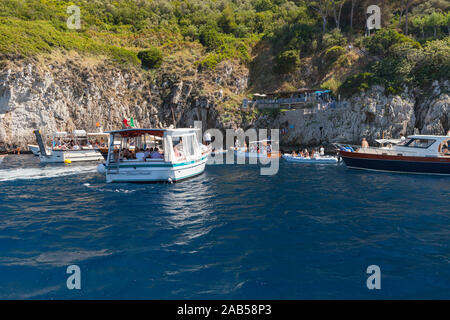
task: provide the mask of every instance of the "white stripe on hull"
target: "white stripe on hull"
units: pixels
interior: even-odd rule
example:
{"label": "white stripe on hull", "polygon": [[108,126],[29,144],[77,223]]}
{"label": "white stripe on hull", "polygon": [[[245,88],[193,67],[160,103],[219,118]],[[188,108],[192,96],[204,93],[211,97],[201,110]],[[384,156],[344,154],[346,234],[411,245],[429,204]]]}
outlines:
{"label": "white stripe on hull", "polygon": [[[192,164],[188,164],[174,167],[170,166],[164,167],[151,166],[147,167],[134,167],[120,168],[117,172],[113,165],[111,169],[107,169],[106,178],[107,183],[118,182],[149,182],[168,181],[169,177],[173,181],[177,181],[198,175],[204,172],[207,159],[203,159]],[[130,165],[130,162],[125,164]]]}
{"label": "white stripe on hull", "polygon": [[104,158],[99,151],[95,150],[84,150],[70,151],[72,150],[65,151],[53,150],[49,156],[40,156],[41,163],[64,163],[66,159],[72,162],[100,161]]}

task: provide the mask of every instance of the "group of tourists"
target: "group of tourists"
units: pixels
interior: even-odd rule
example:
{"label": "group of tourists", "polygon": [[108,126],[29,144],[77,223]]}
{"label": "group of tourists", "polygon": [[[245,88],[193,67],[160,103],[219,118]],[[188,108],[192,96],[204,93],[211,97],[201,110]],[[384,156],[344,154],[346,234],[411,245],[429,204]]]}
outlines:
{"label": "group of tourists", "polygon": [[300,150],[297,152],[294,150],[291,154],[292,157],[311,158],[312,158],[325,155],[325,150],[323,146],[320,146],[320,148],[318,152],[316,150],[312,149],[310,153],[306,148],[302,151]]}
{"label": "group of tourists", "polygon": [[164,159],[164,156],[157,147],[153,147],[155,148],[146,148],[145,150],[142,148],[136,148],[134,153],[132,150],[124,148],[121,153],[122,159],[123,160],[134,160],[146,162],[146,159]]}

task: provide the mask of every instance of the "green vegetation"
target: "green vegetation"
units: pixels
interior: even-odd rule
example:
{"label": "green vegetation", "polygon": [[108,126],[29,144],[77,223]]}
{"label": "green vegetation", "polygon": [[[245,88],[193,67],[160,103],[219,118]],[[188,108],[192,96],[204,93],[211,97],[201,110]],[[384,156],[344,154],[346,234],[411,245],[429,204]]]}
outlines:
{"label": "green vegetation", "polygon": [[339,93],[343,94],[345,96],[350,96],[354,94],[368,90],[372,85],[376,83],[375,78],[373,73],[364,72],[362,73],[348,77],[345,82],[341,85],[339,89]]}
{"label": "green vegetation", "polygon": [[326,50],[325,53],[324,57],[326,65],[327,64],[331,64],[337,61],[346,51],[343,47],[336,45]]}
{"label": "green vegetation", "polygon": [[[298,83],[317,85],[347,94],[365,90],[374,84],[383,84],[388,92],[401,92],[404,85],[422,86],[440,79],[448,79],[449,67],[450,4],[448,0],[413,0],[403,1],[377,0],[377,4],[383,8],[382,30],[372,31],[370,36],[365,37],[366,9],[374,1],[366,0],[138,0],[1,0],[0,5],[0,55],[9,59],[33,57],[56,50],[67,51],[74,50],[84,54],[102,55],[119,64],[149,68],[159,68],[163,61],[173,61],[173,55],[194,43],[202,51],[192,56],[200,69],[215,69],[223,60],[232,60],[246,65],[251,69],[264,48],[269,48],[263,55],[267,65],[258,65],[256,69],[260,73],[267,72],[261,78],[272,84],[281,79],[273,90],[283,87],[299,87]],[[68,30],[66,23],[71,13],[66,13],[69,5],[78,5],[81,11],[81,30]],[[300,61],[311,66],[309,75],[300,81],[292,82],[303,75],[299,71]]]}
{"label": "green vegetation", "polygon": [[286,51],[281,53],[276,56],[275,63],[275,71],[281,74],[285,74],[290,73],[294,71],[298,68],[300,64],[300,60],[299,53],[297,50],[288,50]]}
{"label": "green vegetation", "polygon": [[139,52],[137,56],[141,61],[143,66],[151,69],[158,68],[161,66],[163,58],[162,52],[157,48],[153,47],[153,48]]}
{"label": "green vegetation", "polygon": [[389,55],[389,49],[393,46],[399,44],[406,43],[410,43],[412,47],[417,48],[421,47],[419,43],[404,35],[392,29],[382,29],[374,34],[373,36],[364,39],[364,45],[368,50],[370,54],[378,56],[385,56]]}

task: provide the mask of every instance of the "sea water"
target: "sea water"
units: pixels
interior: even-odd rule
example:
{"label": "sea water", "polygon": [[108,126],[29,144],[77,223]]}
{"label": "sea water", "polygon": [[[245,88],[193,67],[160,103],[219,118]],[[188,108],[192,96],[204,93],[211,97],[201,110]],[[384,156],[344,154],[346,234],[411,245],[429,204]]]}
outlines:
{"label": "sea water", "polygon": [[[0,298],[5,299],[333,299],[450,298],[450,177],[383,173],[352,170],[342,165],[309,165],[281,162],[278,175],[261,177],[258,165],[208,165],[203,175],[175,184],[105,184],[105,177],[97,173],[95,164],[40,165],[38,159],[27,155],[6,157],[0,166]],[[80,290],[67,288],[67,267],[76,264],[80,270]],[[367,268],[373,265],[380,267],[380,289],[369,290],[367,286]]]}

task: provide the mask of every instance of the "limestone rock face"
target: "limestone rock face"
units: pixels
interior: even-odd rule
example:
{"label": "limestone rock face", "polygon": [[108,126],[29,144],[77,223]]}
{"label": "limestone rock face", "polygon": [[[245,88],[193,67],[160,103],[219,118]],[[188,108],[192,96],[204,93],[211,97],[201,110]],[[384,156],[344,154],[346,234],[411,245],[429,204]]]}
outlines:
{"label": "limestone rock face", "polygon": [[421,115],[420,119],[419,128],[422,128],[421,133],[426,134],[442,134],[450,130],[450,94],[449,96],[450,83],[446,81],[442,84],[435,82],[433,85],[432,95],[424,99],[418,106],[418,111]]}
{"label": "limestone rock face", "polygon": [[0,148],[26,147],[28,143],[35,143],[33,129],[40,129],[45,135],[58,131],[72,132],[75,128],[94,132],[98,121],[105,130],[121,129],[123,119],[133,117],[138,127],[167,127],[173,124],[178,127],[194,126],[194,121],[202,121],[204,128],[226,129],[231,128],[282,128],[288,130],[280,136],[282,146],[313,146],[335,142],[358,144],[364,136],[371,142],[382,137],[398,138],[400,133],[407,135],[414,133],[415,129],[424,134],[445,134],[450,128],[450,112],[449,81],[433,84],[432,89],[420,95],[408,88],[402,95],[386,95],[384,88],[376,86],[343,102],[344,107],[305,114],[303,110],[293,110],[282,113],[274,118],[269,116],[247,117],[247,111],[240,110],[239,100],[246,96],[250,71],[243,66],[229,62],[222,62],[215,71],[197,71],[193,65],[183,65],[184,69],[175,71],[169,66],[154,73],[116,67],[104,61],[87,61],[82,58],[68,58],[46,62],[9,62],[0,66]]}
{"label": "limestone rock face", "polygon": [[219,65],[216,73],[221,76],[217,79],[207,72],[200,74],[195,70],[188,69],[185,74],[173,73],[162,70],[151,79],[148,73],[131,69],[124,69],[112,66],[105,62],[87,63],[81,59],[70,59],[50,63],[10,62],[0,69],[0,145],[11,148],[19,146],[23,147],[36,141],[32,130],[39,129],[45,134],[51,134],[56,131],[64,131],[71,132],[77,128],[95,132],[98,121],[105,130],[121,128],[123,119],[133,117],[138,127],[167,127],[174,123],[176,127],[191,126],[195,120],[199,120],[210,127],[223,128],[216,109],[224,99],[222,88],[241,95],[247,87],[248,70],[243,67],[225,63]]}
{"label": "limestone rock face", "polygon": [[330,109],[319,111],[305,115],[303,110],[294,110],[283,113],[273,123],[274,127],[287,128],[287,133],[281,136],[281,144],[289,146],[314,146],[327,143],[340,142],[360,144],[362,137],[366,137],[371,144],[376,139],[384,137],[398,138],[401,133],[408,135],[413,134],[416,128],[421,134],[445,134],[450,127],[449,99],[447,82],[441,85],[436,83],[434,93],[420,103],[408,89],[402,95],[386,96],[382,87],[376,86],[343,102],[344,107],[336,109]]}

